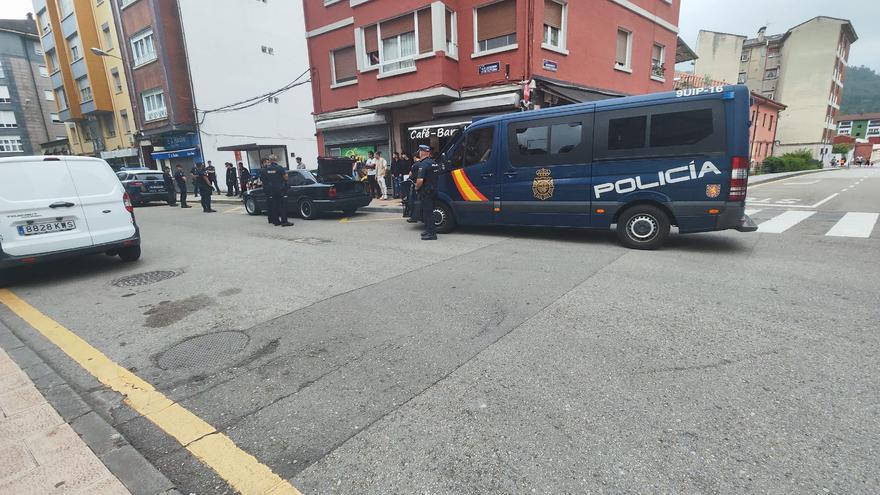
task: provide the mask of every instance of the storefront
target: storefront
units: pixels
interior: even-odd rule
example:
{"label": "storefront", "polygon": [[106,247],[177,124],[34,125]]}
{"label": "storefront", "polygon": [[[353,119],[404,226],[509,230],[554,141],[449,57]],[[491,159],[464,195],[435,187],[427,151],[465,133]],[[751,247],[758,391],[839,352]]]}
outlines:
{"label": "storefront", "polygon": [[342,156],[365,160],[369,152],[381,151],[387,158],[390,154],[389,135],[389,128],[387,125],[369,126],[335,130],[328,130],[323,132],[325,156]]}
{"label": "storefront", "polygon": [[155,168],[159,170],[166,166],[173,170],[178,164],[187,171],[193,168],[202,158],[197,135],[193,133],[188,133],[184,134],[172,134],[156,136],[151,139],[152,149],[149,154],[150,159],[156,166]]}
{"label": "storefront", "polygon": [[407,137],[402,147],[402,150],[412,157],[419,145],[427,145],[437,151],[441,150],[472,122],[472,118],[468,117],[459,117],[457,118],[451,118],[411,125],[404,124],[401,130],[401,135]]}

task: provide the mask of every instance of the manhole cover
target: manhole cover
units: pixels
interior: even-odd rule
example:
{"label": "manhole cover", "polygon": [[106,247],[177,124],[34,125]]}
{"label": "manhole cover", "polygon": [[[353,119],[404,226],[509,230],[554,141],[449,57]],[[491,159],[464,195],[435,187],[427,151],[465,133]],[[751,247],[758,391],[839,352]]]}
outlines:
{"label": "manhole cover", "polygon": [[199,336],[186,340],[168,349],[159,357],[158,362],[159,367],[166,370],[194,367],[213,367],[233,357],[245,348],[249,342],[249,338],[246,334],[239,332],[219,332]]}
{"label": "manhole cover", "polygon": [[134,287],[148,285],[172,278],[180,274],[175,271],[152,271],[150,272],[140,273],[120,278],[113,281],[111,285],[118,287]]}

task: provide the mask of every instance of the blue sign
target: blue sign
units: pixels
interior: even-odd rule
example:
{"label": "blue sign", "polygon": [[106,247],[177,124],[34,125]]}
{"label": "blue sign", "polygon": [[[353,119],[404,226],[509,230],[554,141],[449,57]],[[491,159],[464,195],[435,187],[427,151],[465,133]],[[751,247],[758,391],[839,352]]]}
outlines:
{"label": "blue sign", "polygon": [[171,151],[165,151],[153,152],[151,155],[153,159],[158,160],[178,158],[195,157],[200,157],[198,149],[194,148],[190,148],[188,149],[179,150]]}
{"label": "blue sign", "polygon": [[164,144],[163,147],[168,150],[191,148],[195,148],[199,146],[197,134],[192,133],[187,134],[167,135],[163,137]]}
{"label": "blue sign", "polygon": [[495,62],[487,64],[479,65],[479,73],[480,75],[493,73],[500,72],[501,66],[500,60],[499,62]]}
{"label": "blue sign", "polygon": [[546,59],[544,59],[543,62],[543,68],[548,71],[557,72],[558,68],[558,63],[554,61]]}

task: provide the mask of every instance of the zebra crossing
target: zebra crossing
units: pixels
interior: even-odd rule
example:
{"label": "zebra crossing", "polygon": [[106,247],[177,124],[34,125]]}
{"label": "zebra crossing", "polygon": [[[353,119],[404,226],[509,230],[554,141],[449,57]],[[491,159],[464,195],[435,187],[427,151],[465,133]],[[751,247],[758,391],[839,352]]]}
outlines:
{"label": "zebra crossing", "polygon": [[837,212],[790,210],[766,208],[746,209],[746,213],[758,224],[758,232],[768,234],[798,233],[841,238],[859,238],[863,239],[880,238],[880,228],[876,227],[880,219],[880,213],[858,212]]}

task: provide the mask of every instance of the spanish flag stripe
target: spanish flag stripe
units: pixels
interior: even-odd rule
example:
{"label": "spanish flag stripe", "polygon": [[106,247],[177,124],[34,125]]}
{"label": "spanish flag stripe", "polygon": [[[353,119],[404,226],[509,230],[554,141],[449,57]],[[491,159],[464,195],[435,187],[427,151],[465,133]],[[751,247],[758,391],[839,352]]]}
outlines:
{"label": "spanish flag stripe", "polygon": [[472,183],[462,169],[456,169],[452,174],[454,182],[463,199],[474,202],[484,202],[488,200]]}

